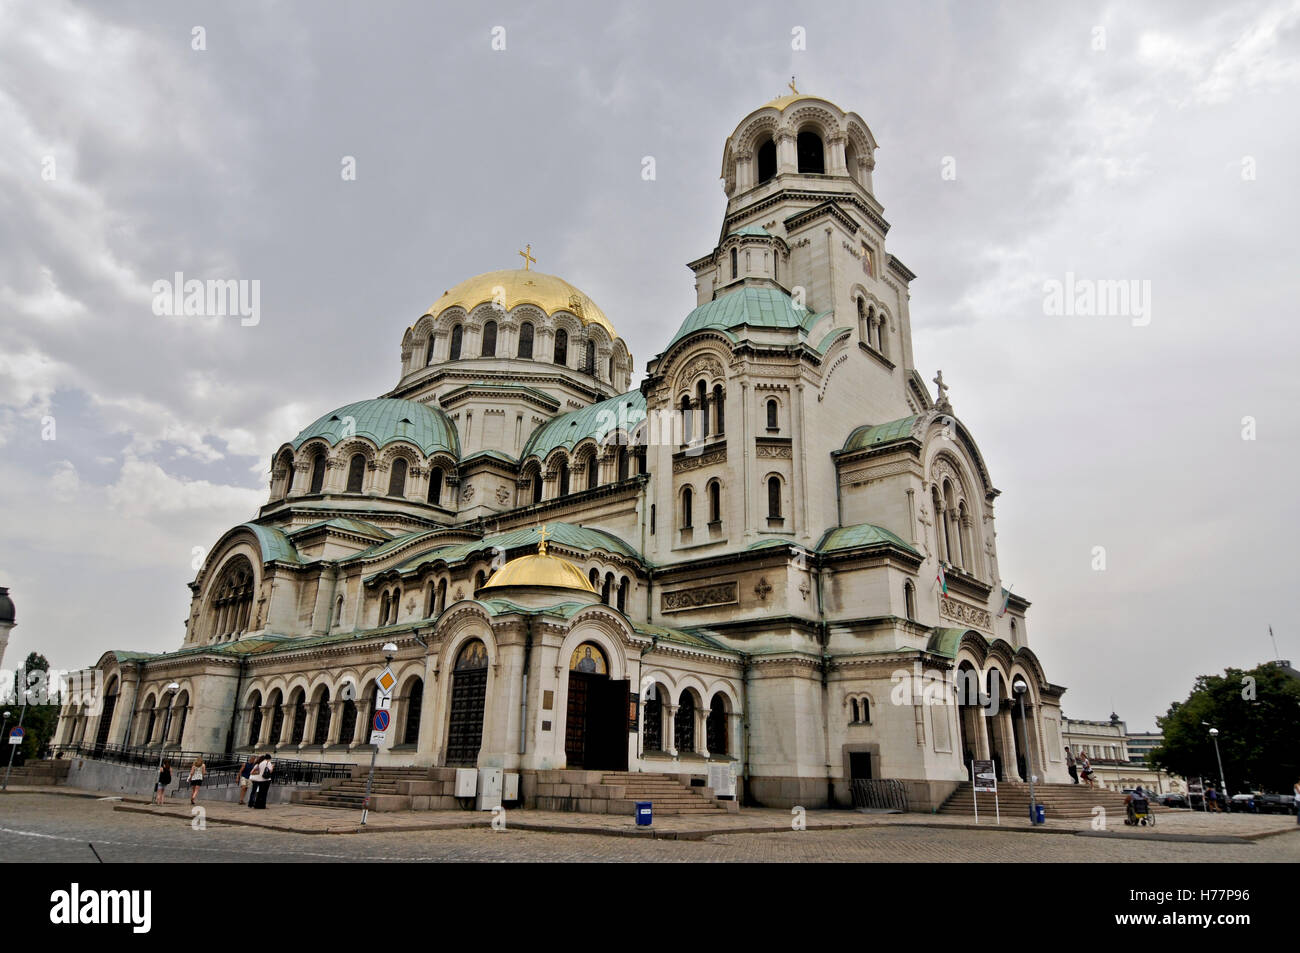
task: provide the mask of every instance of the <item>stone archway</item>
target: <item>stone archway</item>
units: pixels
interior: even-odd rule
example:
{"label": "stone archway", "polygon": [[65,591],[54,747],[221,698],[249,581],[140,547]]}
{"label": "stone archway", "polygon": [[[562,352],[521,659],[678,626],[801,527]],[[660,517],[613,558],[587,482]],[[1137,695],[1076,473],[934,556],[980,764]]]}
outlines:
{"label": "stone archway", "polygon": [[611,679],[608,659],[604,649],[595,642],[586,641],[576,647],[569,659],[565,731],[566,767],[590,770],[628,770],[627,738],[628,734],[628,681]]}

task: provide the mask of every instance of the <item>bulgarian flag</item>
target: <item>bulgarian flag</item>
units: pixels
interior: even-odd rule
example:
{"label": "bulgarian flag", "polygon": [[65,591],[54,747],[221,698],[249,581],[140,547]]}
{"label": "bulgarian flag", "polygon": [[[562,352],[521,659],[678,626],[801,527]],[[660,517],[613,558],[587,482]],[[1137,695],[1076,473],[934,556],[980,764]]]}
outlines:
{"label": "bulgarian flag", "polygon": [[1008,609],[1011,592],[1011,586],[1003,590],[1004,594],[1003,602],[1000,610],[998,613],[998,617],[1004,616]]}
{"label": "bulgarian flag", "polygon": [[942,562],[939,562],[937,574],[936,578],[941,591],[945,596],[948,592],[948,588]]}

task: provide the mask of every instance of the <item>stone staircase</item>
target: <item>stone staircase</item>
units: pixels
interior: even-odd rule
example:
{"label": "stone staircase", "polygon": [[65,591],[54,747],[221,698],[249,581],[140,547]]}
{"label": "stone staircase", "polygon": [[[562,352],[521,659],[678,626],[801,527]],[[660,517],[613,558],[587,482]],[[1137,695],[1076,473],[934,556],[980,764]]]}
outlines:
{"label": "stone staircase", "polygon": [[[31,759],[23,766],[9,768],[8,783],[12,785],[51,786],[66,782],[71,763],[67,760],[39,760]],[[4,774],[6,766],[0,762],[0,775]]]}
{"label": "stone staircase", "polygon": [[[413,767],[376,767],[371,789],[370,809],[376,811],[396,811],[413,809],[414,797],[423,794],[427,803],[430,795],[422,790],[427,786],[431,788],[430,769]],[[368,767],[354,767],[350,777],[326,779],[318,790],[291,793],[292,803],[318,807],[336,807],[360,810],[364,804],[367,784]]]}
{"label": "stone staircase", "polygon": [[[1035,784],[1035,799],[1045,807],[1046,819],[1091,819],[1095,807],[1102,806],[1110,817],[1123,817],[1125,813],[1124,794],[1099,788],[1089,789],[1085,784]],[[1028,819],[1029,813],[1029,784],[1021,782],[998,782],[998,796],[1001,815]],[[974,794],[972,784],[964,781],[944,803],[938,814],[974,816]],[[994,812],[994,797],[992,793],[980,793],[979,798],[980,815],[992,816]]]}
{"label": "stone staircase", "polygon": [[654,815],[713,815],[737,812],[738,808],[735,801],[718,801],[709,789],[689,786],[673,775],[623,771],[602,773],[601,784],[622,789],[622,801],[652,801]]}

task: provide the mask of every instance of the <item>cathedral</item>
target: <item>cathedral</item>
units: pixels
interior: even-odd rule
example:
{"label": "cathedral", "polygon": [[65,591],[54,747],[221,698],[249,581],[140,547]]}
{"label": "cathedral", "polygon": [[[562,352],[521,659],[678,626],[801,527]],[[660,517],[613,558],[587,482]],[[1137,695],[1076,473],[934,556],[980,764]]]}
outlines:
{"label": "cathedral", "polygon": [[[973,435],[953,409],[940,372],[932,393],[913,356],[908,267],[885,248],[889,224],[872,188],[877,142],[859,114],[793,90],[751,112],[724,142],[721,167],[726,204],[715,246],[691,263],[698,301],[632,389],[633,359],[612,318],[574,284],[535,269],[531,246],[516,267],[456,283],[401,334],[399,375],[389,392],[328,411],[273,452],[266,505],[214,542],[195,578],[183,642],[174,652],[107,651],[90,671],[103,681],[100,701],[64,707],[56,743],[135,746],[366,763],[412,768],[497,768],[520,775],[522,803],[534,804],[539,775],[561,771],[577,785],[611,771],[669,774],[686,782],[729,773],[744,804],[849,807],[855,780],[902,780],[914,810],[938,806],[967,776],[971,759],[992,759],[1002,778],[1065,781],[1060,696],[1028,645],[1027,600],[1002,588],[994,520],[995,484]],[[392,655],[391,727],[372,749],[370,731],[386,654]]]}

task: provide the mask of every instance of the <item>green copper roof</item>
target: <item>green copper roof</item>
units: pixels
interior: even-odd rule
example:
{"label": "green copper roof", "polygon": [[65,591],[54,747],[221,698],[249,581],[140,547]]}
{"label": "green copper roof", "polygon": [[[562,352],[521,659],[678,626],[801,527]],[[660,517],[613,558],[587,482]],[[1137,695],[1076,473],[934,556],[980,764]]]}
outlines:
{"label": "green copper roof", "polygon": [[762,539],[750,544],[745,548],[748,550],[755,550],[768,547],[779,546],[796,545],[793,540],[782,538],[769,538]]}
{"label": "green copper roof", "polygon": [[240,527],[249,529],[257,537],[263,561],[268,562],[274,560],[296,563],[300,562],[297,552],[284,532],[275,527],[252,523],[243,523]]}
{"label": "green copper roof", "polygon": [[321,527],[331,527],[344,532],[348,532],[373,538],[377,540],[387,540],[391,538],[392,534],[370,523],[358,519],[343,517],[336,517],[310,524],[291,531],[288,536],[295,537]]}
{"label": "green copper roof", "polygon": [[331,446],[352,435],[369,438],[379,447],[401,440],[413,443],[426,454],[439,450],[459,455],[458,435],[449,418],[439,409],[412,400],[379,398],[346,405],[320,418],[296,436],[292,443],[295,450],[312,437],[325,438]]}
{"label": "green copper roof", "polygon": [[701,630],[683,630],[654,625],[647,623],[638,623],[632,622],[632,626],[639,634],[666,641],[698,648],[702,648],[738,656],[743,654],[728,647],[716,639],[706,634]]}
{"label": "green copper roof", "polygon": [[821,553],[886,544],[898,546],[919,556],[921,555],[915,548],[888,530],[872,524],[863,523],[846,527],[835,528],[826,532],[816,549]]}
{"label": "green copper roof", "polygon": [[946,658],[955,658],[962,637],[969,629],[959,628],[933,628],[927,646],[928,651]]}
{"label": "green copper roof", "polygon": [[503,452],[491,449],[482,449],[462,458],[461,463],[468,463],[480,458],[485,458],[497,460],[513,465],[518,464],[515,458]]}
{"label": "green copper roof", "polygon": [[[499,549],[506,551],[527,547],[535,547],[539,539],[537,527],[524,527],[512,531],[487,536],[480,540],[426,550],[405,560],[398,568],[402,572],[413,570],[424,564],[441,560],[450,565],[462,562],[474,554]],[[599,550],[639,560],[640,556],[633,548],[616,536],[605,531],[564,522],[546,523],[548,543],[584,552]]]}
{"label": "green copper roof", "polygon": [[485,607],[492,616],[511,614],[539,615],[544,614],[566,619],[570,618],[580,610],[586,607],[587,603],[575,602],[565,602],[537,609],[525,607],[505,599],[474,600]]}
{"label": "green copper roof", "polygon": [[892,442],[908,437],[920,416],[914,415],[885,423],[874,425],[864,425],[855,429],[846,440],[841,452],[849,452]]}
{"label": "green copper roof", "polygon": [[533,455],[544,460],[554,449],[562,447],[570,451],[582,440],[592,438],[599,442],[616,429],[623,428],[630,435],[646,417],[645,396],[637,390],[558,416],[535,430],[529,438],[520,459],[526,459]]}
{"label": "green copper roof", "polygon": [[770,232],[760,226],[749,225],[741,228],[730,233],[731,236],[759,236],[770,237]]}
{"label": "green copper roof", "polygon": [[814,313],[805,308],[797,308],[790,296],[777,289],[764,286],[745,286],[725,294],[698,307],[690,313],[670,342],[668,347],[690,334],[707,329],[721,330],[733,341],[739,340],[743,335],[735,333],[738,328],[798,329],[805,334],[825,313]]}

